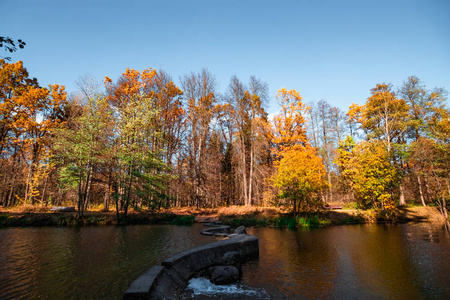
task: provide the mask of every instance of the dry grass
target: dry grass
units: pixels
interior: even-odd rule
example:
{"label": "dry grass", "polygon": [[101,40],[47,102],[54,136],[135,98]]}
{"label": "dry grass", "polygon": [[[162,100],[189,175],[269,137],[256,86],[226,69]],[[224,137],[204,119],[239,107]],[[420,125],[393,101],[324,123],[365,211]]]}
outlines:
{"label": "dry grass", "polygon": [[173,207],[175,208],[163,209],[162,209],[157,212],[162,213],[170,213],[178,215],[192,215],[196,216],[201,215],[216,215],[218,209],[216,208],[208,208],[198,209],[195,207]]}
{"label": "dry grass", "polygon": [[274,217],[278,217],[280,215],[288,213],[290,211],[283,208],[267,207],[263,207],[249,206],[251,207],[243,206],[230,206],[228,207],[222,207],[218,209],[217,215],[218,217],[227,216],[257,216],[265,219]]}
{"label": "dry grass", "polygon": [[51,206],[45,207],[47,206],[29,205],[19,205],[21,206],[8,207],[6,208],[2,206],[0,206],[0,212],[4,212],[21,214],[28,213],[41,213],[50,212],[50,210]]}
{"label": "dry grass", "polygon": [[441,221],[445,218],[443,216],[436,207],[431,207],[418,206],[414,207],[405,207],[400,209],[401,213],[403,214],[405,218],[412,220],[416,220],[433,221]]}
{"label": "dry grass", "polygon": [[[137,224],[169,222],[178,217],[195,216],[199,218],[203,218],[220,219],[224,221],[235,222],[245,222],[250,226],[267,226],[280,220],[292,217],[290,208],[280,207],[262,207],[231,206],[213,209],[209,208],[197,209],[194,207],[180,207],[168,209],[163,209],[153,212],[145,210],[137,211],[130,209],[128,214],[130,221]],[[440,222],[444,219],[436,207],[423,207],[401,207],[393,220],[380,216],[374,210],[365,210],[347,209],[319,212],[320,217],[330,220],[332,224],[368,223],[381,221],[416,222],[420,221],[431,222]],[[29,226],[35,226],[32,224],[46,224],[50,225],[63,219],[72,220],[77,218],[77,212],[61,212],[50,211],[51,206],[44,207],[27,205],[21,206],[4,208],[0,206],[0,219],[4,220],[13,218],[17,220],[18,224],[29,224]],[[103,206],[93,207],[84,213],[84,219],[93,219],[92,223],[98,222],[100,224],[110,224],[115,222],[116,216],[115,208],[111,207],[109,212],[103,212]],[[22,222],[23,218],[27,222]],[[9,226],[4,223],[3,226]]]}

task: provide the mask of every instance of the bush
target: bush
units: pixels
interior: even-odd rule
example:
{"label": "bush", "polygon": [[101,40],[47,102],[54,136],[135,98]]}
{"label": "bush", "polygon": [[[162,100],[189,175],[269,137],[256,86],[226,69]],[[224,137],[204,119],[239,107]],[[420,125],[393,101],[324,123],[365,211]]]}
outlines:
{"label": "bush", "polygon": [[360,215],[355,215],[357,216],[351,216],[340,220],[338,224],[342,225],[351,224],[361,224],[365,223],[365,221],[364,217]]}
{"label": "bush", "polygon": [[173,225],[178,225],[185,226],[192,225],[195,221],[195,216],[189,215],[185,216],[176,216],[170,223]]}

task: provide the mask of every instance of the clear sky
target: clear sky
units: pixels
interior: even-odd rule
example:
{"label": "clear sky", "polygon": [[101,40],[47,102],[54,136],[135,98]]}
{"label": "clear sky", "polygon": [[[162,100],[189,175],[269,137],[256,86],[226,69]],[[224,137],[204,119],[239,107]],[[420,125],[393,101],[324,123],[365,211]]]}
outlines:
{"label": "clear sky", "polygon": [[[252,74],[268,83],[271,97],[282,87],[298,90],[306,102],[324,99],[346,111],[352,102],[363,104],[377,83],[391,83],[397,88],[410,75],[418,76],[429,88],[442,87],[450,91],[450,0],[299,0],[295,1],[233,0],[160,0],[110,1],[98,0],[0,0],[0,35],[23,40],[27,43],[26,48],[10,55],[2,50],[1,56],[11,56],[13,61],[22,60],[32,77],[37,77],[41,85],[55,83],[65,85],[68,92],[76,91],[75,79],[88,73],[100,80],[106,75],[116,80],[128,67],[140,70],[148,68],[162,69],[169,73],[178,85],[180,76],[206,68],[216,76],[220,92],[224,92],[232,75],[236,75],[245,83]],[[273,99],[267,111],[272,112],[278,109]]]}

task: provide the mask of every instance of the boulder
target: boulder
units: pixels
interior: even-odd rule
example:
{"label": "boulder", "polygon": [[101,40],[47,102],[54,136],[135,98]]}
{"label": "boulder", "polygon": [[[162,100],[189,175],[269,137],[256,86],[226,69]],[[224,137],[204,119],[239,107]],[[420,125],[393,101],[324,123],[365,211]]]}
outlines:
{"label": "boulder", "polygon": [[244,226],[240,226],[233,232],[236,234],[247,234],[246,230]]}
{"label": "boulder", "polygon": [[216,266],[213,272],[210,280],[213,284],[222,285],[228,284],[235,283],[239,281],[240,275],[239,271],[236,267],[232,266]]}
{"label": "boulder", "polygon": [[230,251],[230,252],[225,253],[223,257],[221,259],[219,263],[220,265],[227,266],[231,266],[240,267],[241,262],[241,258],[238,252],[234,251]]}

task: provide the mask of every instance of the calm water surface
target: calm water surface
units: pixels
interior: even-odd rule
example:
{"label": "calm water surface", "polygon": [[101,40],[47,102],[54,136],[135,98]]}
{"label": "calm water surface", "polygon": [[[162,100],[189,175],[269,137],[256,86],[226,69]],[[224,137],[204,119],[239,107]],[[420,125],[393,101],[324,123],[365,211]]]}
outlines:
{"label": "calm water surface", "polygon": [[124,292],[129,284],[146,270],[152,266],[157,264],[163,259],[184,250],[214,241],[214,238],[200,235],[201,225],[197,225],[190,227],[166,225],[141,225],[121,227],[110,226],[100,227],[65,228],[9,228],[0,230],[0,299],[121,299]]}
{"label": "calm water surface", "polygon": [[[403,225],[363,225],[332,227],[308,231],[295,231],[266,228],[248,228],[248,233],[259,236],[260,257],[243,266],[243,284],[264,290],[270,295],[294,299],[314,299],[318,298],[343,299],[450,299],[450,237],[441,229],[429,224],[407,224]],[[0,299],[121,299],[123,293],[129,284],[147,269],[175,253],[216,240],[212,238],[200,235],[201,225],[189,227],[162,225],[141,225],[124,227],[44,228],[9,228],[0,230]]]}
{"label": "calm water surface", "polygon": [[385,225],[359,225],[331,227],[308,231],[295,231],[264,228],[249,228],[247,233],[259,236],[260,254],[259,260],[248,263],[243,270],[245,283],[255,287],[264,287],[269,294],[278,294],[280,290],[284,297],[299,299],[413,299],[450,299],[450,237],[442,228],[424,223],[419,224]]}

